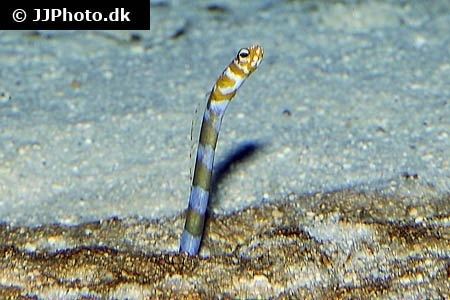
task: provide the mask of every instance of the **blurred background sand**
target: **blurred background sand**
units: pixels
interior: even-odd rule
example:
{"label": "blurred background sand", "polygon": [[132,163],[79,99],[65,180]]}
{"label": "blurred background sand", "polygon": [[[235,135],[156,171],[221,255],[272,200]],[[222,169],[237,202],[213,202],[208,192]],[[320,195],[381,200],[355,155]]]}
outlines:
{"label": "blurred background sand", "polygon": [[[222,170],[211,206],[215,213],[237,210],[266,201],[276,201],[291,193],[303,195],[346,188],[401,194],[444,194],[450,192],[450,119],[449,96],[450,76],[449,43],[450,4],[446,1],[434,1],[432,6],[423,2],[369,1],[356,2],[324,1],[228,1],[199,1],[192,5],[184,1],[158,1],[152,5],[151,30],[134,32],[76,31],[0,32],[0,220],[11,224],[34,225],[49,223],[73,224],[115,216],[121,217],[136,216],[152,219],[179,214],[186,208],[190,182],[189,173],[190,126],[196,106],[204,101],[215,80],[240,48],[256,42],[264,46],[267,55],[259,70],[246,82],[227,112],[219,140],[216,163]],[[419,187],[411,190],[404,178],[415,178]]]}

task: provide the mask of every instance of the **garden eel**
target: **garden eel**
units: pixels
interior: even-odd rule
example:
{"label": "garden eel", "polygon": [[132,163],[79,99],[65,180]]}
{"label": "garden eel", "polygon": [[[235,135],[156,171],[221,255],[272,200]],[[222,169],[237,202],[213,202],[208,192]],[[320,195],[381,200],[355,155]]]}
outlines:
{"label": "garden eel", "polygon": [[211,186],[212,171],[216,145],[223,116],[227,107],[239,88],[248,76],[256,70],[263,58],[263,48],[257,44],[250,47],[240,49],[237,55],[234,59],[222,73],[216,82],[209,95],[207,105],[203,117],[199,138],[193,179],[190,192],[189,203],[186,215],[185,227],[181,237],[180,246],[180,253],[184,252],[190,255],[198,255],[204,229],[205,218]]}

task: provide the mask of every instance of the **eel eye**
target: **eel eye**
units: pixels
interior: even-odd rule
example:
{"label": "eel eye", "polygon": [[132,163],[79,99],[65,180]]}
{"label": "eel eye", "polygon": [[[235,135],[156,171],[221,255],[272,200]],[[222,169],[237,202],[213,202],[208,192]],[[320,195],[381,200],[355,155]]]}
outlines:
{"label": "eel eye", "polygon": [[249,56],[250,53],[248,49],[247,48],[244,48],[240,49],[237,56],[238,56],[238,59],[243,59]]}

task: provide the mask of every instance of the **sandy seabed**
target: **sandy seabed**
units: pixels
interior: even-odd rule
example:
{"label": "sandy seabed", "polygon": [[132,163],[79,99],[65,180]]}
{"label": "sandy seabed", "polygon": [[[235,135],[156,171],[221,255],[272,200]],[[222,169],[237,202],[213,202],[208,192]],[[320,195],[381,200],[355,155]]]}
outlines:
{"label": "sandy seabed", "polygon": [[[146,31],[42,31],[0,32],[0,244],[0,298],[18,299],[269,298],[331,299],[449,299],[450,281],[450,107],[449,1],[272,1],[163,1],[152,1],[152,30]],[[246,82],[228,110],[220,133],[215,172],[218,176],[211,201],[207,230],[199,258],[177,255],[189,190],[189,132],[195,108],[239,49],[258,42],[265,48],[265,58],[257,72]]]}
{"label": "sandy seabed", "polygon": [[269,204],[225,216],[210,216],[201,254],[197,258],[166,251],[178,247],[179,233],[173,228],[182,228],[183,216],[151,222],[132,219],[124,220],[114,219],[74,226],[49,225],[35,228],[2,226],[0,232],[2,242],[0,260],[0,297],[7,299],[56,299],[174,299],[238,298],[367,299],[379,298],[400,299],[447,299],[450,295],[450,229],[450,215],[440,213],[436,206],[449,212],[450,196],[439,199],[422,199],[421,206],[414,206],[414,200],[342,191],[333,193],[299,197],[291,194],[283,203]]}

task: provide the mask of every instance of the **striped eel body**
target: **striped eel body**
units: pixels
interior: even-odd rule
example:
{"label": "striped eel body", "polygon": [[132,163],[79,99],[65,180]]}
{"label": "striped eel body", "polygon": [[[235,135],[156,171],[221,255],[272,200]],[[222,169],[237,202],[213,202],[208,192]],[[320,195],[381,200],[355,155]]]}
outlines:
{"label": "striped eel body", "polygon": [[191,188],[184,230],[181,237],[180,246],[180,252],[185,252],[192,256],[198,254],[203,232],[206,212],[211,186],[212,171],[215,151],[218,136],[223,116],[228,105],[236,93],[238,89],[249,75],[257,69],[263,57],[263,48],[257,45],[240,49],[236,57],[223,72],[216,82],[210,93],[202,122],[193,178]]}

